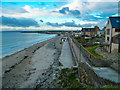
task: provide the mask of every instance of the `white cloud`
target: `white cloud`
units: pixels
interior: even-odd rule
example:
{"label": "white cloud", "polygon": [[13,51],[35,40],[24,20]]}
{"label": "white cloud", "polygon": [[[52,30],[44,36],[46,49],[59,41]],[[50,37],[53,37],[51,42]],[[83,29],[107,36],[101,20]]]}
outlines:
{"label": "white cloud", "polygon": [[6,26],[0,26],[0,31],[4,30],[2,31],[9,31],[7,30],[12,31],[15,30],[13,31],[22,30],[30,30],[28,31],[33,30],[81,30],[81,27],[65,27],[67,26],[58,27],[46,26],[48,25],[45,26],[37,27],[30,26],[32,27],[25,27],[27,28],[23,27],[12,27],[8,26],[10,27]]}
{"label": "white cloud", "polygon": [[62,7],[56,9],[54,10],[58,11],[65,7],[69,7],[70,10],[82,10],[83,6],[82,5],[82,1],[78,0],[74,0],[74,1],[68,4],[62,6]]}
{"label": "white cloud", "polygon": [[[70,10],[79,10],[81,14],[81,15],[88,14],[93,12],[97,12],[101,10],[102,12],[103,10],[103,13],[107,12],[105,13],[109,12],[110,14],[110,11],[111,13],[114,12],[118,10],[114,8],[118,8],[118,2],[116,2],[115,1],[116,0],[111,0],[108,2],[103,2],[107,0],[72,0],[74,1],[70,3],[62,6],[62,7],[56,9],[56,11],[58,11],[65,7],[69,7]],[[114,2],[109,2],[111,1],[114,1]],[[113,11],[111,12],[111,9]]]}
{"label": "white cloud", "polygon": [[51,10],[46,10],[45,8],[41,9],[37,8],[31,8],[31,6],[27,5],[26,5],[22,8],[28,12],[23,13],[19,13],[11,14],[4,13],[1,15],[8,17],[21,18],[21,17],[26,18],[30,18],[39,17],[43,17],[41,16],[46,17],[54,17],[63,16],[63,15],[56,12],[51,12]]}
{"label": "white cloud", "polygon": [[82,25],[87,24],[98,24],[98,22],[96,21],[80,21],[81,26]]}

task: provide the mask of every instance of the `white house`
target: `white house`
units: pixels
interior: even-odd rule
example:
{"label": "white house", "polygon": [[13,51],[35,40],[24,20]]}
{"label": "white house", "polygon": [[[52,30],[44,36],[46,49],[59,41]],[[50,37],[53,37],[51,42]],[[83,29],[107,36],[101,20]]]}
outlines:
{"label": "white house", "polygon": [[105,37],[105,43],[106,43],[105,47],[107,51],[111,53],[112,52],[120,52],[120,17],[109,17],[106,27],[105,32],[106,36]]}

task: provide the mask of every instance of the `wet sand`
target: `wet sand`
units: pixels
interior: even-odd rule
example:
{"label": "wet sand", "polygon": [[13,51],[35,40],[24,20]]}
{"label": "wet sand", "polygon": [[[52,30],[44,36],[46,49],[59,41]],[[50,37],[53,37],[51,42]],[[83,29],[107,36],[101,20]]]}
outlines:
{"label": "wet sand", "polygon": [[8,56],[4,58],[3,57],[2,64],[2,71],[3,75],[2,80],[3,88],[30,88],[35,86],[37,82],[37,81],[45,71],[47,69],[53,64],[58,63],[59,57],[61,53],[62,44],[61,46],[60,41],[60,37],[56,37],[56,38],[51,39],[34,45],[16,53],[12,55]]}

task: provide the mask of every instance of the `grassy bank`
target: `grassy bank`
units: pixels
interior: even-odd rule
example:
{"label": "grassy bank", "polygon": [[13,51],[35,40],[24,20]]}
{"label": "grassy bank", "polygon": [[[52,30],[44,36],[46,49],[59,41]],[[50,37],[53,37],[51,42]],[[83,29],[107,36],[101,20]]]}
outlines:
{"label": "grassy bank", "polygon": [[85,84],[79,82],[78,74],[78,70],[73,70],[66,68],[67,69],[62,69],[60,77],[58,79],[58,84],[64,88],[86,88],[84,89],[88,88],[92,88],[92,87]]}
{"label": "grassy bank", "polygon": [[108,58],[105,58],[102,56],[96,53],[95,50],[96,48],[100,47],[100,45],[96,45],[97,46],[84,47],[92,54],[97,58],[102,59],[108,60],[106,59]]}
{"label": "grassy bank", "polygon": [[[95,52],[95,49],[101,46],[102,45],[97,45],[95,46],[85,47],[86,51],[87,50],[93,55],[97,58],[100,59],[108,60],[113,61],[113,60],[106,58],[104,58],[104,57],[100,55]],[[120,60],[114,60],[114,62],[118,62]]]}

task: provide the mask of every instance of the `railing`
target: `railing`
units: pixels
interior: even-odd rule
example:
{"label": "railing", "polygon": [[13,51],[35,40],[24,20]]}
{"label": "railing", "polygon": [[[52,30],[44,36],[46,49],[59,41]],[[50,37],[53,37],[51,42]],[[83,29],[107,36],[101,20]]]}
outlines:
{"label": "railing", "polygon": [[68,36],[68,40],[72,54],[74,58],[74,62],[73,60],[74,64],[74,66],[78,66],[78,59],[76,55],[73,47],[73,43],[71,42],[73,42],[71,38],[69,37]]}
{"label": "railing", "polygon": [[[92,67],[94,67],[92,65],[101,67],[104,66],[109,66],[109,68],[112,63],[111,61],[99,59],[97,58],[88,51],[74,39],[71,37],[67,38],[69,39],[69,43],[71,48],[72,53],[76,54],[75,51],[75,50],[72,44],[75,43],[75,44],[78,48],[80,51],[80,56],[82,53],[83,57],[87,57],[85,58],[90,61],[92,64],[93,65],[88,64],[88,62],[80,62],[80,58],[77,57],[77,55],[74,55],[75,60],[77,64],[78,70],[78,74],[80,82],[81,82],[82,78],[81,78],[83,74],[82,70],[85,70],[87,73],[90,79],[92,79],[91,82],[93,86],[100,87],[107,84],[110,85],[108,84],[113,84],[113,82],[109,80],[101,78],[93,69]],[[91,55],[91,57],[88,56]]]}
{"label": "railing", "polygon": [[[93,55],[81,45],[77,42],[79,41],[77,41],[71,37],[70,37],[72,40],[80,50],[80,53],[82,53],[82,55],[88,59],[94,66],[99,66],[104,67],[102,66],[106,67],[110,67],[110,66],[113,62],[109,60],[99,59],[97,58]],[[78,60],[79,62],[79,58],[77,58]]]}

